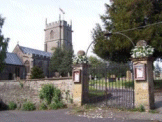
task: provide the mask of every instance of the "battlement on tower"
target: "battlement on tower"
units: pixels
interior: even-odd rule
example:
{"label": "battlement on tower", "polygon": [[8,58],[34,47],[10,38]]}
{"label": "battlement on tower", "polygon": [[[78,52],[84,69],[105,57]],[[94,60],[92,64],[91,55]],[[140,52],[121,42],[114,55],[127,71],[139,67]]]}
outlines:
{"label": "battlement on tower", "polygon": [[64,26],[70,29],[72,28],[71,25],[67,24],[67,22],[63,20],[59,21],[57,21],[46,24],[46,29],[57,27],[61,25],[62,26]]}
{"label": "battlement on tower", "polygon": [[48,52],[53,53],[53,52],[52,48],[61,47],[64,45],[67,47],[69,47],[71,50],[72,46],[72,20],[70,25],[69,23],[68,25],[67,21],[63,20],[55,21],[56,22],[47,23],[47,19],[45,23],[46,25],[46,26],[44,30],[45,32],[45,38],[44,51]]}

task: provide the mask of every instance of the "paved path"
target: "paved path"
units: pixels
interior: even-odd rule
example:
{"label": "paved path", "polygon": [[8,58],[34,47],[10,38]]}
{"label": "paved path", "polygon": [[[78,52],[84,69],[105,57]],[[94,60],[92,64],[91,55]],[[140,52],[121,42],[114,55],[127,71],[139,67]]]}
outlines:
{"label": "paved path", "polygon": [[73,115],[70,115],[66,114],[68,110],[66,109],[61,109],[63,110],[59,110],[41,111],[33,111],[29,112],[21,111],[0,111],[0,122],[151,122],[153,121],[141,120],[127,120],[116,118],[93,118],[81,117]]}
{"label": "paved path", "polygon": [[[110,92],[112,96],[110,97],[106,100],[98,102],[96,102],[97,99],[92,100],[97,103],[95,103],[95,104],[101,107],[106,106],[104,105],[113,106],[118,106],[122,107],[131,108],[133,107],[133,101],[134,99],[133,96],[134,98],[133,93],[134,95],[133,89],[129,88],[131,89],[124,89],[126,88],[121,89],[117,88],[109,89],[108,87],[107,91],[109,94]],[[162,90],[156,90],[155,93],[155,104],[156,110],[158,110],[161,115],[162,113]],[[102,87],[98,85],[95,85],[94,88],[96,88],[96,89],[104,91],[105,89],[105,87]]]}
{"label": "paved path", "polygon": [[[111,106],[120,107],[129,108],[133,108],[134,104],[133,106],[134,94],[134,90],[130,88],[131,89],[123,88],[124,89],[120,88],[110,88],[110,90],[108,86],[107,89],[107,93],[109,93],[112,95],[110,96],[106,99],[105,99],[102,101],[96,102],[99,100],[94,98],[89,101],[91,103],[95,102],[96,105],[101,107],[108,106],[106,105]],[[99,87],[99,85],[93,87],[96,88],[98,90],[105,91],[105,87],[101,88],[103,87]]]}
{"label": "paved path", "polygon": [[156,108],[159,112],[160,113],[162,114],[162,90],[160,91],[156,91],[154,95],[155,95],[155,106]]}

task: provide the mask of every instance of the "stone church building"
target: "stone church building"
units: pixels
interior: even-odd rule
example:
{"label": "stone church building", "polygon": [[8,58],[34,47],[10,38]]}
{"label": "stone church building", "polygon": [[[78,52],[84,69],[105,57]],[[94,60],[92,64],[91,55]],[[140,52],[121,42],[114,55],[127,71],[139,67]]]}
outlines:
{"label": "stone church building", "polygon": [[5,63],[5,67],[2,73],[0,73],[0,80],[12,80],[18,77],[21,79],[26,79],[30,78],[31,70],[34,66],[38,66],[42,68],[46,77],[52,77],[55,75],[49,71],[49,67],[50,59],[52,55],[53,51],[53,48],[60,47],[60,48],[73,49],[72,40],[72,24],[67,24],[67,21],[63,20],[55,21],[57,22],[47,23],[47,19],[44,31],[45,31],[45,36],[44,51],[39,50],[30,48],[29,47],[21,46],[18,44],[17,44],[12,53],[7,53],[6,56]]}

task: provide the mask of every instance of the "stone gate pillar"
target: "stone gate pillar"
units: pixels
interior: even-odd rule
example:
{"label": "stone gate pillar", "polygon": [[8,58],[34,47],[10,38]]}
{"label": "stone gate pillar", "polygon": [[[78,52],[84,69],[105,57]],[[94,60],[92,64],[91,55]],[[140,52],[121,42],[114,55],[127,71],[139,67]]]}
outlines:
{"label": "stone gate pillar", "polygon": [[82,64],[77,64],[73,65],[73,70],[72,75],[74,84],[73,97],[73,101],[74,105],[81,106],[83,103],[88,97],[88,93],[89,89],[88,91],[89,86],[88,79],[88,64],[86,63],[80,63]]}
{"label": "stone gate pillar", "polygon": [[134,87],[135,103],[135,107],[140,107],[138,106],[142,105],[144,106],[146,110],[154,109],[155,105],[154,107],[154,92],[153,75],[153,64],[154,58],[149,56],[150,57],[142,57],[134,58],[132,59],[134,71]]}

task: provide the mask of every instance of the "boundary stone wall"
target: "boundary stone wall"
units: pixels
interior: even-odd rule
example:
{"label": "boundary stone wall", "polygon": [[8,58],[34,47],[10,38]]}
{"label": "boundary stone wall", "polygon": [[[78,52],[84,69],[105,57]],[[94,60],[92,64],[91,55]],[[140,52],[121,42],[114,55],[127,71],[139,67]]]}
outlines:
{"label": "boundary stone wall", "polygon": [[40,98],[39,97],[39,92],[41,88],[44,84],[52,84],[56,87],[60,89],[62,93],[62,97],[65,104],[70,105],[68,104],[72,104],[73,94],[73,85],[72,78],[54,78],[50,79],[46,79],[22,80],[18,81],[12,80],[1,80],[0,83],[0,102],[4,102],[2,103],[7,104],[11,101],[13,101],[18,105],[19,109],[23,104],[25,101],[29,101],[34,102],[37,108],[41,102]]}

